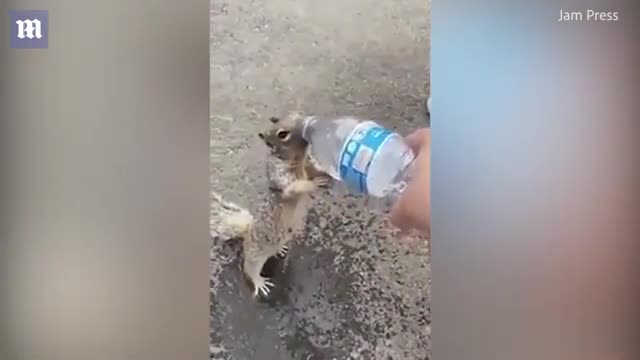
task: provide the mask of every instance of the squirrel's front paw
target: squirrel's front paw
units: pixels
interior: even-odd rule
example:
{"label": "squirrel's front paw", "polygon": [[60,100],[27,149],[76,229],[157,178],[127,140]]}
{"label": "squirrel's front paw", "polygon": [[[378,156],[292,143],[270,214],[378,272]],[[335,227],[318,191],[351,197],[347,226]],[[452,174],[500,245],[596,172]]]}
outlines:
{"label": "squirrel's front paw", "polygon": [[289,251],[288,246],[284,245],[286,246],[282,246],[278,252],[277,251],[277,255],[276,253],[277,258],[282,259],[286,257]]}
{"label": "squirrel's front paw", "polygon": [[297,180],[292,183],[285,188],[283,192],[285,198],[290,198],[290,197],[302,194],[310,193],[314,191],[317,185],[313,182],[308,180]]}
{"label": "squirrel's front paw", "polygon": [[328,175],[322,175],[315,177],[313,181],[314,183],[317,187],[326,188],[330,186],[332,181],[332,178]]}

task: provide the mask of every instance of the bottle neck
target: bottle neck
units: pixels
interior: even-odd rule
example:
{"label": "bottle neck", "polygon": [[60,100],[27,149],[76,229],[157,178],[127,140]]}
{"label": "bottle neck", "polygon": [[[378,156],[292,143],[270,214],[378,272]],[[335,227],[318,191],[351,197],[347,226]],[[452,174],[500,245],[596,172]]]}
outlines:
{"label": "bottle neck", "polygon": [[312,141],[310,136],[312,131],[312,127],[315,122],[317,120],[315,116],[309,116],[305,118],[304,119],[302,125],[302,137],[308,142]]}

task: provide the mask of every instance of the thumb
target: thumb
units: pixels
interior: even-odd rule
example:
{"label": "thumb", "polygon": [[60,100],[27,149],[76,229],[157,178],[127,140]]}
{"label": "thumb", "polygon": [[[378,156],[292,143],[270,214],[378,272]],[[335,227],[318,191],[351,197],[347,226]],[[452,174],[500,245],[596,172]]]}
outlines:
{"label": "thumb", "polygon": [[389,219],[392,224],[404,232],[408,231],[414,227],[413,220],[410,211],[408,211],[408,206],[406,197],[401,196],[393,207]]}

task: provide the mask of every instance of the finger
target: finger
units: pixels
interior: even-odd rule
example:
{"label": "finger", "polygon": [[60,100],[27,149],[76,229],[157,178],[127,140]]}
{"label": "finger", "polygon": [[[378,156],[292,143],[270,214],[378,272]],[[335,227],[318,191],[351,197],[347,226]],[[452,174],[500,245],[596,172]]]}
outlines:
{"label": "finger", "polygon": [[402,230],[413,229],[417,229],[421,231],[427,231],[430,227],[430,177],[429,168],[430,164],[428,151],[422,151],[416,159],[416,172],[410,183],[400,196],[392,209],[390,216],[390,221],[396,226]]}
{"label": "finger", "polygon": [[394,206],[390,214],[390,222],[399,229],[404,232],[410,231],[413,227],[411,219],[411,215],[407,209],[408,207],[407,200],[405,197],[401,197]]}
{"label": "finger", "polygon": [[391,213],[390,219],[391,223],[403,232],[407,232],[416,229],[422,230],[422,221],[417,218],[416,214],[410,211],[407,211],[406,207],[402,207],[396,211]]}
{"label": "finger", "polygon": [[423,147],[428,145],[430,140],[430,129],[424,128],[415,131],[411,134],[406,137],[405,140],[409,147],[417,154]]}

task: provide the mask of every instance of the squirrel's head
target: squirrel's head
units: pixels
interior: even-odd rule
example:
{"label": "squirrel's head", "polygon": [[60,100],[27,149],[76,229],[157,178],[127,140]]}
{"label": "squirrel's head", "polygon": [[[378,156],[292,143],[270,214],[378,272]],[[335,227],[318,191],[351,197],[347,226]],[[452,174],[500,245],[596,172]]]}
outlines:
{"label": "squirrel's head", "polygon": [[306,140],[302,136],[302,121],[304,117],[301,113],[292,112],[283,118],[273,117],[269,119],[271,126],[267,131],[257,134],[271,150],[271,152],[277,156],[284,157],[289,157],[304,152],[308,144]]}

